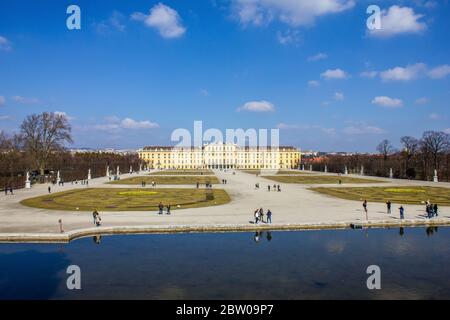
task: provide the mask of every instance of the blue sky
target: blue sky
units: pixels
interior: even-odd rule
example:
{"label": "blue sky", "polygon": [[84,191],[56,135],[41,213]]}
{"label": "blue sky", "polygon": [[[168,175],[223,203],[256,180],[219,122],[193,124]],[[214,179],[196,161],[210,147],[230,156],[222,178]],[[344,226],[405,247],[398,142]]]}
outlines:
{"label": "blue sky", "polygon": [[[449,108],[450,94],[450,4],[446,1],[421,0],[403,1],[301,0],[240,0],[152,1],[132,0],[12,1],[0,0],[0,128],[8,132],[16,131],[25,115],[44,111],[63,112],[70,118],[76,147],[138,148],[144,145],[169,144],[171,131],[176,128],[192,128],[194,120],[202,120],[205,128],[280,128],[281,143],[308,149],[328,151],[374,151],[378,141],[388,138],[397,146],[400,136],[407,135],[420,136],[424,130],[450,130]],[[381,7],[381,30],[369,31],[366,25],[367,8],[371,3]],[[68,30],[66,26],[66,9],[73,3],[81,8],[81,30]]]}

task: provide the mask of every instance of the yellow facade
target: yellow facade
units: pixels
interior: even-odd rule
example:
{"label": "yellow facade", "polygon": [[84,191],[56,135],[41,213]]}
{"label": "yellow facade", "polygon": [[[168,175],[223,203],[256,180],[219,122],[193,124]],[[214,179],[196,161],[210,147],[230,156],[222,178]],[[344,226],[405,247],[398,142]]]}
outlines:
{"label": "yellow facade", "polygon": [[207,168],[212,169],[294,169],[298,168],[301,160],[301,154],[299,150],[293,147],[287,146],[282,146],[274,148],[270,147],[241,147],[231,144],[211,144],[200,147],[171,147],[157,146],[145,147],[137,151],[141,160],[144,160],[149,168],[162,169],[203,169]]}

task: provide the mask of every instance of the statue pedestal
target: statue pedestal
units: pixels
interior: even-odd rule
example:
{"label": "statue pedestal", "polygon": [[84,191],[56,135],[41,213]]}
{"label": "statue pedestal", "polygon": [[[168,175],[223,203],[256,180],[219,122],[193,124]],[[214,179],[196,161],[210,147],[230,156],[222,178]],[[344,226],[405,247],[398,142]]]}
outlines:
{"label": "statue pedestal", "polygon": [[30,189],[31,187],[31,182],[30,181],[26,181],[25,184],[25,188]]}
{"label": "statue pedestal", "polygon": [[433,179],[434,182],[438,182],[438,176],[434,176]]}

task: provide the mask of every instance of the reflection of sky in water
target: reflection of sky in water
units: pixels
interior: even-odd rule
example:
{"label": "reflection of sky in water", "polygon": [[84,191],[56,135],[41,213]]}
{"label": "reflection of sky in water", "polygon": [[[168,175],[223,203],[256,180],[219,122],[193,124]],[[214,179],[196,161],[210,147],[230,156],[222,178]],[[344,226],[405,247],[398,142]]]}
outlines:
{"label": "reflection of sky in water", "polygon": [[[397,229],[287,232],[199,234],[147,235],[102,237],[100,244],[96,244],[93,238],[79,239],[67,245],[0,244],[0,298],[100,298],[199,299],[203,298],[224,299],[257,298],[261,299],[344,298],[450,298],[450,250],[449,246],[450,228],[428,229],[412,228],[401,231]],[[66,277],[65,268],[71,264],[80,265],[82,272],[82,291],[70,291],[65,288]],[[380,265],[382,273],[382,291],[369,291],[366,287],[366,267],[372,264]]]}

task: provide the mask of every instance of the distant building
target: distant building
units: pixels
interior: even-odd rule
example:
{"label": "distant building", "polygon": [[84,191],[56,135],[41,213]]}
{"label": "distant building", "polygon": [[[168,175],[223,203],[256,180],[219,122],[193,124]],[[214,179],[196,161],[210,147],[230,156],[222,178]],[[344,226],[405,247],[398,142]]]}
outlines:
{"label": "distant building", "polygon": [[149,146],[142,149],[138,150],[139,158],[145,161],[150,168],[163,169],[196,169],[200,168],[219,169],[291,169],[298,168],[301,160],[301,154],[299,150],[291,146],[269,147],[241,147],[234,144],[229,144],[217,143],[215,144],[210,144],[199,147],[179,147],[157,146]]}

